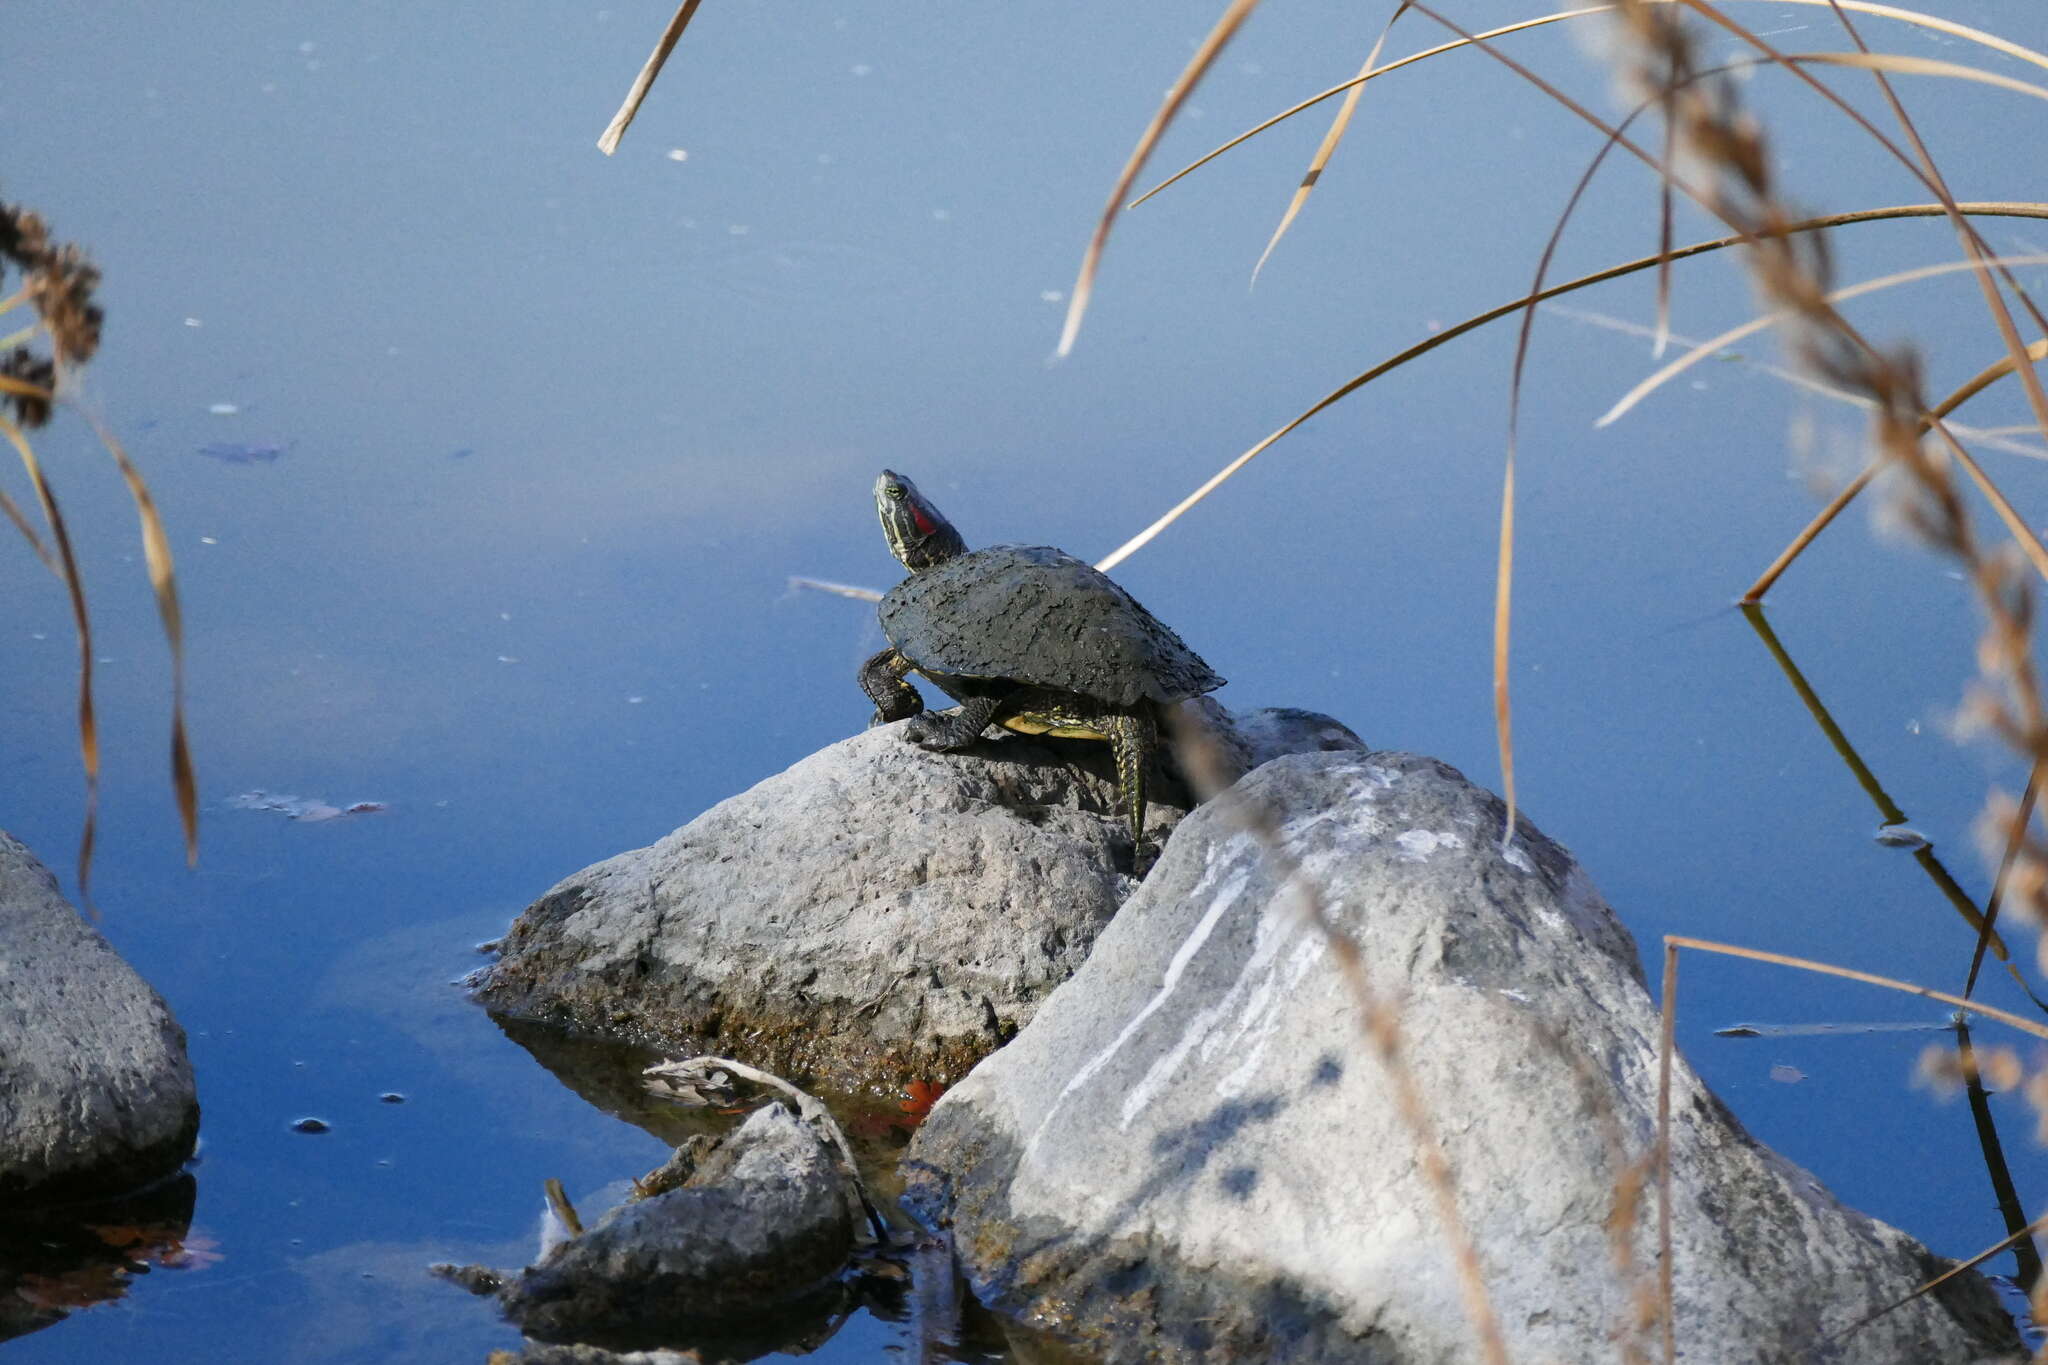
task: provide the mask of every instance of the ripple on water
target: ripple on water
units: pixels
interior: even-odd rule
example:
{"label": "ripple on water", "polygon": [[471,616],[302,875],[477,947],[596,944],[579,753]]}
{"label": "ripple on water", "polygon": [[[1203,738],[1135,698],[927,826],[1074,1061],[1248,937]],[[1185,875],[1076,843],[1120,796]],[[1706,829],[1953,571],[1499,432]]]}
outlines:
{"label": "ripple on water", "polygon": [[710,279],[722,290],[751,300],[810,304],[855,304],[877,302],[904,297],[921,283],[921,273],[911,260],[885,251],[850,244],[825,241],[785,241],[725,256],[709,267]]}

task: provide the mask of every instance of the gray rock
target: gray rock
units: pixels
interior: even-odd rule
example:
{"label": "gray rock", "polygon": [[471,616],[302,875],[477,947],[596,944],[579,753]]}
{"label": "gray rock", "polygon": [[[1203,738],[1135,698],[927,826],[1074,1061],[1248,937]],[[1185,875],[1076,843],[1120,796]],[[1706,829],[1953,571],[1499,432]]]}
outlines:
{"label": "gray rock", "polygon": [[1178,735],[1191,725],[1200,742],[1215,744],[1219,779],[1232,780],[1273,759],[1291,754],[1338,751],[1366,752],[1368,745],[1345,725],[1326,714],[1295,708],[1267,708],[1234,715],[1209,696],[1199,696],[1180,703],[1177,714],[1169,717],[1169,727]]}
{"label": "gray rock", "polygon": [[174,1172],[193,1150],[200,1112],[183,1032],[160,997],[65,901],[54,878],[22,843],[0,831],[0,1206],[68,1201],[114,1194]]}
{"label": "gray rock", "polygon": [[[479,999],[493,1010],[687,1052],[718,1052],[784,1074],[808,1075],[841,1086],[953,1080],[1022,1027],[1045,994],[1072,973],[1130,888],[1130,842],[1117,807],[1108,745],[1001,737],[961,753],[931,753],[901,740],[900,726],[882,726],[831,746],[705,813],[651,847],[616,856],[564,880],[525,911],[502,942],[500,960],[471,978]],[[1342,726],[1308,712],[1256,723],[1257,746],[1234,740],[1244,757],[1288,742],[1324,745]],[[1162,841],[1189,805],[1183,787],[1163,775],[1154,782],[1146,836]]]}
{"label": "gray rock", "polygon": [[661,1344],[674,1333],[772,1325],[779,1339],[806,1303],[830,1295],[855,1243],[858,1204],[832,1156],[806,1125],[778,1102],[758,1110],[701,1160],[684,1185],[644,1200],[619,1205],[583,1234],[567,1240],[503,1286],[499,1296],[507,1314],[531,1336],[555,1343],[587,1342],[620,1350]]}
{"label": "gray rock", "polygon": [[550,1345],[534,1342],[518,1352],[495,1351],[487,1358],[486,1365],[704,1365],[704,1356],[694,1351],[679,1351],[659,1348],[646,1351],[616,1352],[584,1344],[568,1345]]}
{"label": "gray rock", "polygon": [[[1429,1112],[1513,1360],[1618,1359],[1612,1335],[1631,1313],[1630,1284],[1614,1268],[1605,1222],[1655,1133],[1658,1022],[1629,936],[1567,853],[1525,823],[1503,857],[1501,803],[1434,760],[1391,753],[1283,757],[1186,821],[1149,880],[1018,1038],[945,1095],[918,1133],[908,1161],[913,1203],[950,1221],[976,1292],[1034,1323],[1064,1325],[1107,1360],[1465,1362],[1479,1358],[1414,1144],[1325,942],[1227,806],[1240,794],[1275,819],[1287,847],[1359,948],[1374,992],[1401,1001],[1401,1052]],[[1690,1362],[1977,1361],[2017,1344],[1985,1284],[1971,1273],[1843,1338],[1830,1338],[1947,1267],[1907,1236],[1841,1205],[1809,1176],[1753,1141],[1680,1059],[1674,1089],[1676,1315],[1680,1357]],[[1655,1264],[1654,1196],[1645,1192],[1631,1259],[1638,1276]]]}

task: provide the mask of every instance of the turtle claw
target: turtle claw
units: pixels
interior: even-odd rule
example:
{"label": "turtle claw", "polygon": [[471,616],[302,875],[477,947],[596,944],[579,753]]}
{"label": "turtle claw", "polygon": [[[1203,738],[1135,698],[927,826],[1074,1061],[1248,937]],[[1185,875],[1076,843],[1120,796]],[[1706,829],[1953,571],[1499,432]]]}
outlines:
{"label": "turtle claw", "polygon": [[963,747],[952,733],[953,727],[946,726],[942,719],[927,715],[921,715],[909,720],[904,731],[905,739],[921,748],[932,751],[946,751]]}
{"label": "turtle claw", "polygon": [[919,747],[934,751],[957,751],[969,747],[979,739],[993,719],[997,707],[994,699],[976,698],[963,703],[957,710],[941,713],[924,712],[913,718],[904,731],[905,739]]}

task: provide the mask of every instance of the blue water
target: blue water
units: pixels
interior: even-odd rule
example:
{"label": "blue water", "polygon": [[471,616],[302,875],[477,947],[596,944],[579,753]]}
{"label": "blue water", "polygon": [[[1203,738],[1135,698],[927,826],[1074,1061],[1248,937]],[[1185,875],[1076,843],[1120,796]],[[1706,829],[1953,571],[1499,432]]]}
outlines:
{"label": "blue water", "polygon": [[[1233,455],[1367,364],[1521,289],[1592,136],[1475,53],[1390,77],[1254,293],[1246,276],[1322,130],[1298,119],[1124,220],[1075,356],[1047,364],[1085,234],[1138,130],[1220,5],[705,6],[617,157],[593,149],[668,8],[13,4],[0,19],[0,197],[35,205],[102,265],[108,339],[83,388],[142,464],[170,525],[186,607],[204,858],[185,869],[163,770],[168,672],[122,487],[75,417],[37,437],[78,535],[95,607],[106,775],[94,891],[109,937],[164,993],[189,1031],[206,1114],[193,1237],[209,1254],[5,1347],[12,1360],[442,1361],[516,1341],[485,1304],[424,1276],[429,1261],[524,1262],[549,1176],[580,1198],[660,1162],[662,1141],[568,1090],[449,985],[526,902],[584,864],[643,843],[865,722],[853,669],[879,642],[866,607],[786,586],[791,574],[882,586],[896,577],[866,499],[884,464],[914,476],[975,543],[1026,539],[1102,556]],[[1659,935],[1692,933],[1959,988],[1972,940],[1908,855],[1873,843],[1878,816],[1730,603],[1814,509],[1798,444],[1825,470],[1856,467],[1859,418],[1744,361],[1705,365],[1612,429],[1590,423],[1651,362],[1640,337],[1551,315],[1538,322],[1524,409],[1514,680],[1523,807],[1578,855],[1657,964]],[[1231,680],[1226,704],[1328,710],[1378,745],[1429,751],[1498,786],[1487,667],[1509,331],[1492,330],[1437,352],[1310,424],[1117,573]],[[1700,957],[1684,966],[1681,1043],[1746,1124],[1856,1205],[1960,1256],[2003,1237],[1965,1107],[1912,1087],[1920,1034],[1715,1038],[1731,1022],[1940,1021],[1923,1001],[1748,963]],[[1987,888],[1970,827],[1988,782],[2020,782],[2005,756],[1946,734],[1971,662],[1975,608],[1942,563],[1875,531],[1860,510],[1828,535],[1777,592],[1771,620],[1864,756],[1973,895]],[[0,543],[11,741],[0,750],[0,822],[68,873],[80,816],[66,603],[25,551]],[[1262,10],[1157,158],[1163,170],[1356,68],[1378,21],[1322,0]],[[1918,198],[1835,123],[1763,80],[1753,97],[1799,117],[1785,171],[1821,207]],[[2036,114],[1924,82],[1904,87],[1961,195],[2025,195],[1984,127]],[[1858,319],[1923,339],[1941,392],[1998,354],[1962,277],[1876,300]],[[1593,195],[1558,269],[1568,274],[1653,249],[1655,197],[1641,175],[1620,171]],[[1885,224],[1840,242],[1846,280],[1954,256],[1943,227]],[[1749,290],[1728,261],[1680,272],[1677,325],[1699,337],[1747,316]],[[2024,1105],[1994,1099],[2023,1201],[2038,1209],[2048,1180]],[[1571,35],[1551,30],[1514,48],[1598,100],[1608,87]],[[254,789],[386,811],[309,824],[229,804]],[[1646,278],[1579,296],[1578,307],[1643,323],[1653,295]],[[1814,10],[1752,10],[1785,43],[1842,46]],[[869,1360],[903,1329],[864,1314],[820,1358]],[[1989,463],[2021,506],[2042,506],[2042,466],[1993,452]],[[1986,229],[2001,249],[2039,249],[2048,227],[2003,221]],[[1981,3],[1944,11],[1994,27],[2039,21]],[[1970,411],[1986,427],[2024,419],[2011,394]],[[1889,29],[1902,51],[1998,63]],[[1439,41],[1421,21],[1391,51]],[[2030,1008],[1994,975],[1986,999]]]}

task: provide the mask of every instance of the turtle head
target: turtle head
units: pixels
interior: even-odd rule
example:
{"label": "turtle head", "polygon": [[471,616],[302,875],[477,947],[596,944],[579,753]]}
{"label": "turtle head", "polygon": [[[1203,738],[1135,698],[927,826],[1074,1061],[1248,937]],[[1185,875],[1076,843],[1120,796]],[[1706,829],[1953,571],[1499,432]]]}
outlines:
{"label": "turtle head", "polygon": [[924,497],[910,480],[885,468],[874,484],[874,498],[878,514],[892,554],[911,572],[922,571],[966,552],[964,542],[952,524]]}

